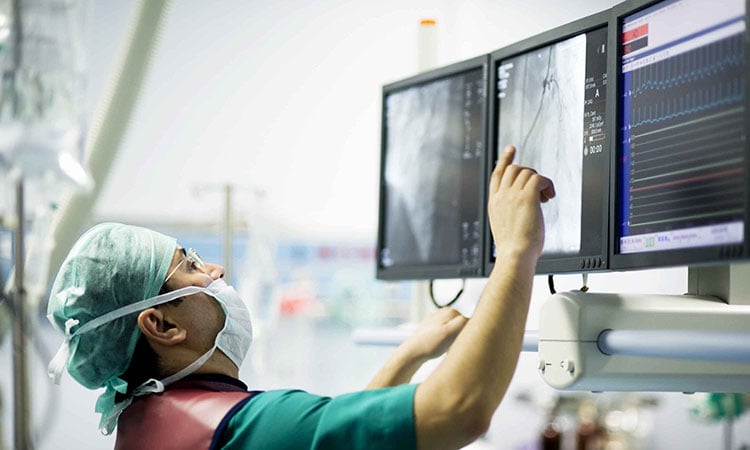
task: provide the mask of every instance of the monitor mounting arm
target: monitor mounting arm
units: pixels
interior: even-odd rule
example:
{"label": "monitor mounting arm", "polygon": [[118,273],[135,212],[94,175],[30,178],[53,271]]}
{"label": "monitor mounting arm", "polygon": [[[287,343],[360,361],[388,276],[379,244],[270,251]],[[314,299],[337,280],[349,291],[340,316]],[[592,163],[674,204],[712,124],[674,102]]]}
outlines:
{"label": "monitor mounting arm", "polygon": [[564,390],[617,391],[734,392],[750,392],[750,296],[746,287],[750,265],[738,265],[712,268],[689,269],[689,295],[646,295],[569,292],[554,294],[542,307],[539,326],[539,370],[544,380],[552,387]]}

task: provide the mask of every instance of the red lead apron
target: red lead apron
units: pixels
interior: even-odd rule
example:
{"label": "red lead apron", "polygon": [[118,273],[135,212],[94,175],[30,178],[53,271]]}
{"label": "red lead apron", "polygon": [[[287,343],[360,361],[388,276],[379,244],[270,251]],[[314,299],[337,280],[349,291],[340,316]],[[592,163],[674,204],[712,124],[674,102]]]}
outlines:
{"label": "red lead apron", "polygon": [[160,450],[209,449],[215,431],[228,412],[236,405],[254,394],[232,384],[208,381],[187,381],[171,384],[164,392],[136,398],[123,412],[118,421],[115,450],[145,450],[156,449]]}

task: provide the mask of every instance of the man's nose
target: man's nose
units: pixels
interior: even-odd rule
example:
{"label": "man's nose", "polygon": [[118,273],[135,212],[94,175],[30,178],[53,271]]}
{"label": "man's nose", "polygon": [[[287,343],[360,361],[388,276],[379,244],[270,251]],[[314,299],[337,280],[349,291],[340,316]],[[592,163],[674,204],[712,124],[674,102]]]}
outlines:
{"label": "man's nose", "polygon": [[206,264],[207,272],[212,279],[216,280],[224,277],[225,271],[224,267],[220,265],[216,264],[210,264]]}

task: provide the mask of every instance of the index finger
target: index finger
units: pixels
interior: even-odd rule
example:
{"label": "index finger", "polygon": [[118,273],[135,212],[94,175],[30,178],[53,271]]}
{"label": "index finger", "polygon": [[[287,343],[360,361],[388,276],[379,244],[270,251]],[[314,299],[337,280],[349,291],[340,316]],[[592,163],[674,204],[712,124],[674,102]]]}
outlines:
{"label": "index finger", "polygon": [[515,146],[509,145],[505,147],[503,154],[499,156],[495,169],[493,170],[490,182],[490,192],[494,192],[498,190],[500,186],[500,182],[506,169],[513,161],[515,154]]}

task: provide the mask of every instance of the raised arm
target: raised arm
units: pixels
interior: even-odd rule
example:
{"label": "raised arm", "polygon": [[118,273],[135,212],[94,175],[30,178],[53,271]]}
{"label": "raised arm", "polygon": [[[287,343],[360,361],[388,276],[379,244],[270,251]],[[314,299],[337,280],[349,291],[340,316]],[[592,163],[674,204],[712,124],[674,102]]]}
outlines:
{"label": "raised arm", "polygon": [[488,204],[490,223],[497,250],[495,266],[471,318],[456,339],[446,357],[430,376],[417,388],[415,396],[415,419],[418,449],[453,449],[462,447],[476,439],[487,430],[493,414],[503,397],[514,373],[522,343],[536,263],[543,245],[544,231],[540,203],[554,197],[554,189],[551,181],[530,169],[512,165],[515,149],[509,146],[500,158],[490,180]]}

